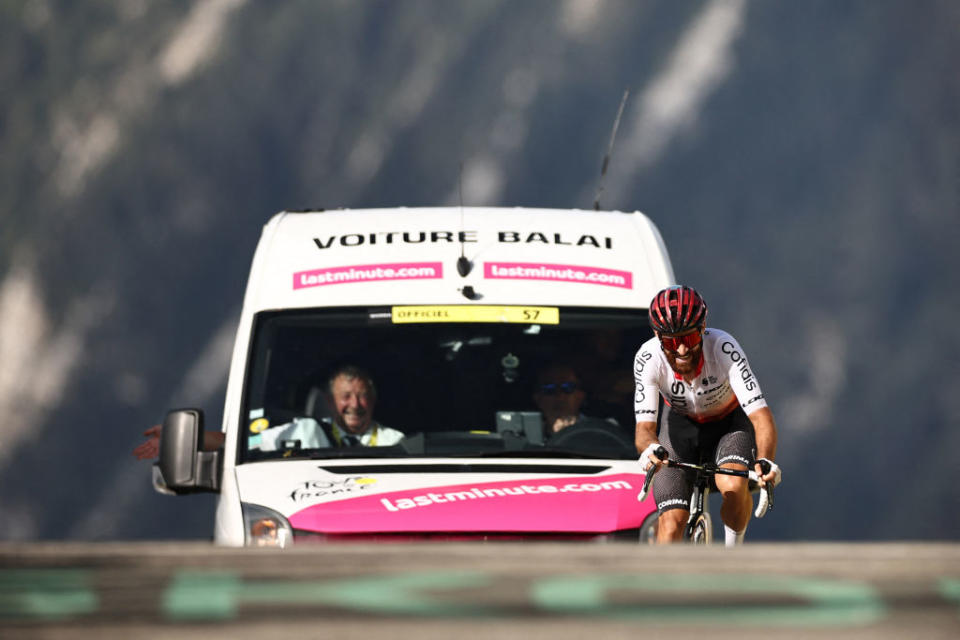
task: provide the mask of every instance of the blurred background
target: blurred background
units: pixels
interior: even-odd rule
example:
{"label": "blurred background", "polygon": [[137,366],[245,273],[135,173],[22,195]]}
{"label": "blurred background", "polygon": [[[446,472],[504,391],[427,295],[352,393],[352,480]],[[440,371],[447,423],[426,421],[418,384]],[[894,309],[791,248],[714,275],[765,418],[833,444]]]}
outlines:
{"label": "blurred background", "polygon": [[249,264],[263,224],[279,209],[456,204],[461,167],[464,204],[591,209],[620,98],[630,90],[601,197],[602,209],[642,210],[660,226],[680,281],[701,289],[711,307],[710,324],[734,333],[748,353],[780,426],[779,461],[786,477],[771,515],[750,525],[752,540],[825,540],[960,539],[960,337],[948,328],[960,320],[960,4],[949,0],[750,1],[746,0],[396,0],[249,2],[243,0],[151,1],[4,0],[0,10],[0,540],[206,538],[212,535],[213,497],[170,498],[151,491],[149,465],[131,457],[143,431],[175,406],[203,406],[210,426],[220,424],[228,360]]}

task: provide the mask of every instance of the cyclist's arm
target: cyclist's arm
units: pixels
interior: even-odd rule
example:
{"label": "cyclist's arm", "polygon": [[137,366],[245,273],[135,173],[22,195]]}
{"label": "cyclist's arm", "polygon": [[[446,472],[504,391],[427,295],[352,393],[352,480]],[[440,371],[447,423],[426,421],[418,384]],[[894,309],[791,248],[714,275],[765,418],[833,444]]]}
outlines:
{"label": "cyclist's arm", "polygon": [[635,445],[638,453],[642,454],[650,444],[658,442],[657,437],[657,423],[659,407],[659,369],[657,360],[651,346],[651,341],[647,341],[637,353],[634,360],[634,379],[635,383],[634,412],[636,420]]}
{"label": "cyclist's arm", "polygon": [[[748,416],[754,427],[757,449],[757,458],[765,458],[771,461],[775,461],[776,457],[777,441],[777,431],[775,422],[771,411],[768,407],[764,407],[751,412]],[[764,477],[764,481],[773,479],[773,474]]]}
{"label": "cyclist's arm", "polygon": [[639,421],[636,426],[635,439],[636,448],[638,453],[642,453],[649,445],[658,441],[656,434],[657,423],[653,421]]}
{"label": "cyclist's arm", "polygon": [[772,460],[776,460],[777,436],[776,425],[771,411],[768,407],[764,407],[753,412],[748,415],[754,427],[757,447],[757,457]]}

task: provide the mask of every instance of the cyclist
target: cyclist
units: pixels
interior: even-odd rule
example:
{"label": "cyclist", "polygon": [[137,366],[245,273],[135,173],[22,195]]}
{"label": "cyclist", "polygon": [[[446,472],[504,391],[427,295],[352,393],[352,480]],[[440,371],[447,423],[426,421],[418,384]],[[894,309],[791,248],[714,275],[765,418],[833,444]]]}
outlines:
{"label": "cyclist", "polygon": [[[654,472],[653,490],[659,513],[657,540],[661,543],[680,540],[689,514],[692,481],[684,470],[665,467],[653,452],[662,443],[671,459],[698,464],[711,458],[718,466],[744,470],[754,465],[763,485],[780,483],[781,471],[775,463],[777,436],[775,421],[741,347],[731,335],[721,330],[706,327],[707,306],[698,291],[686,286],[671,286],[657,293],[649,306],[649,321],[656,335],[641,346],[634,359],[636,434],[636,445],[645,471]],[[753,508],[746,478],[716,475],[715,482],[723,498],[721,514],[725,529],[725,542],[729,547],[742,542]],[[771,463],[770,471],[763,475],[758,462],[762,458]],[[659,399],[662,395],[665,407],[659,418],[660,441],[658,435]]]}

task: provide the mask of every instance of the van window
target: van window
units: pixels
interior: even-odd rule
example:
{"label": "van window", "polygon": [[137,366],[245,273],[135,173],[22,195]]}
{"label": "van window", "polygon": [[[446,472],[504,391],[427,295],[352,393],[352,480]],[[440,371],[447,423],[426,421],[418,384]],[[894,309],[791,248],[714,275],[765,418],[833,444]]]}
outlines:
{"label": "van window", "polygon": [[[343,308],[257,313],[245,384],[238,461],[340,457],[529,456],[635,459],[632,360],[639,345],[651,336],[644,311],[566,307],[541,309],[509,317],[506,322],[475,321],[477,307],[441,307],[452,322],[399,322],[392,308]],[[326,402],[330,374],[348,363],[369,372],[375,384],[374,421],[405,433],[403,440],[389,446],[345,447],[333,441],[334,409]],[[582,392],[583,402],[574,424],[555,433],[545,421],[544,396]],[[577,384],[541,388],[548,365],[556,378],[559,369],[572,368]],[[539,316],[542,309],[546,323],[524,321]]]}

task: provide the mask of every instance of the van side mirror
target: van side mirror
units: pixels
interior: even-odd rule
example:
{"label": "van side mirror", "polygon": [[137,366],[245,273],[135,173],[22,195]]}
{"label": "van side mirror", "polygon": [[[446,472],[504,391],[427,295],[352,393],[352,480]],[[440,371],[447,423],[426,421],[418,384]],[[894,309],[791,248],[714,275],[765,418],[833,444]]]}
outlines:
{"label": "van side mirror", "polygon": [[220,478],[222,471],[222,451],[202,451],[204,427],[203,411],[198,409],[181,409],[169,412],[164,419],[160,442],[158,469],[165,488],[177,494],[204,492],[218,492],[220,487]]}

